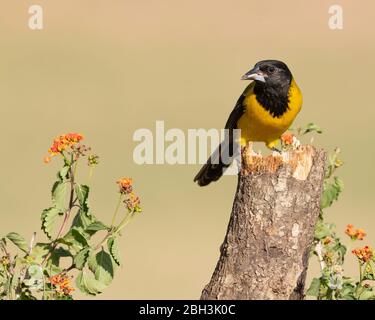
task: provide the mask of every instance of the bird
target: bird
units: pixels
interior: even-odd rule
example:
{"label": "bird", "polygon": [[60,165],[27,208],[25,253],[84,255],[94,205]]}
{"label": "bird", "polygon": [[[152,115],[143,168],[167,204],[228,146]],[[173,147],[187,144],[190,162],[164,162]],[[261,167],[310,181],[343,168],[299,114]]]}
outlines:
{"label": "bird", "polygon": [[[291,125],[301,109],[303,100],[302,93],[286,63],[278,60],[263,60],[256,63],[254,67],[243,75],[241,80],[252,80],[241,95],[230,114],[225,126],[229,133],[229,138],[224,140],[210,157],[194,178],[194,182],[197,182],[199,186],[205,186],[219,179],[230,165],[234,158],[234,144],[244,147],[250,142],[264,142],[269,149],[280,152],[276,147],[281,136]],[[234,129],[241,129],[240,137],[234,140],[233,135]],[[229,150],[228,158],[225,162],[221,156],[225,150]]]}

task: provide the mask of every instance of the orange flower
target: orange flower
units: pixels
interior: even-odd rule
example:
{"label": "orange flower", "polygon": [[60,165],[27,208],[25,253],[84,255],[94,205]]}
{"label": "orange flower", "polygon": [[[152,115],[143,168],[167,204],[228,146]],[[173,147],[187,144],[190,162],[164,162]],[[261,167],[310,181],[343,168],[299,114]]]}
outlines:
{"label": "orange flower", "polygon": [[286,145],[291,145],[293,142],[294,136],[295,138],[294,134],[290,133],[284,133],[281,137],[281,141]]}
{"label": "orange flower", "polygon": [[127,207],[130,212],[134,211],[135,212],[141,212],[140,202],[140,198],[135,194],[132,192],[129,194],[129,198],[124,201]]}
{"label": "orange flower", "polygon": [[71,147],[82,140],[84,138],[82,134],[76,133],[70,133],[62,135],[61,135],[57,138],[55,138],[52,145],[48,150],[50,156],[54,156],[58,154],[60,154],[69,147]]}
{"label": "orange flower", "polygon": [[348,224],[345,230],[345,233],[353,240],[363,240],[366,235],[365,231],[364,230],[360,228],[355,230],[353,225],[352,224]]}
{"label": "orange flower", "polygon": [[368,246],[365,246],[365,247],[352,250],[352,252],[360,261],[364,263],[369,261],[373,256],[373,249]]}
{"label": "orange flower", "polygon": [[357,228],[356,233],[355,235],[358,240],[363,240],[366,235],[365,231],[362,229],[358,229]]}
{"label": "orange flower", "polygon": [[330,237],[328,235],[325,239],[324,237],[323,244],[326,245],[330,244],[330,243],[334,240]]}
{"label": "orange flower", "polygon": [[75,289],[70,286],[70,278],[65,274],[58,274],[54,276],[53,276],[49,279],[50,283],[56,287],[57,287],[57,290],[65,295],[70,295],[74,290]]}
{"label": "orange flower", "polygon": [[345,230],[345,232],[348,236],[352,238],[355,237],[355,233],[354,226],[352,224],[348,224]]}
{"label": "orange flower", "polygon": [[133,180],[130,178],[122,178],[115,182],[119,185],[119,192],[123,194],[128,194],[132,192],[132,186]]}

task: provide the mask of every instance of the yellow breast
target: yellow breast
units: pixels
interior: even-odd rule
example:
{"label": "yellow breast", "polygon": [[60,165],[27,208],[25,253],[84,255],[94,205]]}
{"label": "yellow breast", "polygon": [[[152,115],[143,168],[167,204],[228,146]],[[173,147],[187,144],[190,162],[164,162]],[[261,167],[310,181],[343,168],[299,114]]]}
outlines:
{"label": "yellow breast", "polygon": [[244,105],[246,109],[244,114],[237,123],[238,128],[241,129],[241,145],[245,145],[250,141],[258,141],[265,142],[270,147],[274,146],[275,143],[280,137],[291,125],[301,108],[302,104],[302,94],[293,78],[289,90],[289,100],[288,109],[281,117],[275,117],[260,104],[257,100],[254,91],[254,85],[252,82],[245,92],[246,97],[244,101]]}

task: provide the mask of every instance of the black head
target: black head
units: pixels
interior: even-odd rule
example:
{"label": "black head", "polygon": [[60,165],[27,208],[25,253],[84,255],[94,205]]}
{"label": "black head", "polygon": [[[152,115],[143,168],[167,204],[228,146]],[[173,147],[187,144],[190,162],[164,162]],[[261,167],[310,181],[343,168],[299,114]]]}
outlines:
{"label": "black head", "polygon": [[242,78],[242,80],[254,80],[258,86],[264,86],[275,87],[279,86],[284,87],[290,85],[292,79],[292,75],[289,69],[286,64],[281,61],[275,60],[264,60],[255,64],[254,68],[245,74]]}
{"label": "black head", "polygon": [[255,80],[254,92],[259,103],[275,117],[280,117],[288,110],[289,98],[289,90],[292,79],[292,75],[286,64],[280,61],[274,60],[264,60],[257,63],[254,68],[245,74],[242,78],[244,80]]}

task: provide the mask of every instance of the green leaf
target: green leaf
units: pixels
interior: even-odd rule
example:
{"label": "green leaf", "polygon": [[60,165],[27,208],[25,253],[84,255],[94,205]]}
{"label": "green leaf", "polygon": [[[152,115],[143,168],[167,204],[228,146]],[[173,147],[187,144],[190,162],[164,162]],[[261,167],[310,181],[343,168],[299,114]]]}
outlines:
{"label": "green leaf", "polygon": [[50,249],[50,243],[38,243],[34,245],[30,255],[34,260],[37,263],[41,263],[46,255],[49,253]]}
{"label": "green leaf", "polygon": [[69,165],[65,165],[59,172],[58,175],[61,180],[61,181],[65,181],[67,178],[67,177],[70,167]]}
{"label": "green leaf", "polygon": [[90,248],[88,247],[84,248],[74,257],[74,263],[76,268],[80,270],[82,270],[84,267],[87,261],[90,254]]}
{"label": "green leaf", "polygon": [[60,182],[62,181],[58,181],[53,187],[52,194],[52,199],[54,206],[55,207],[61,211],[66,211],[67,205],[67,196],[68,184],[66,181]]}
{"label": "green leaf", "polygon": [[119,251],[118,242],[118,238],[115,237],[115,238],[112,237],[107,240],[107,245],[112,258],[119,267],[121,264],[121,259]]}
{"label": "green leaf", "polygon": [[52,235],[54,227],[54,225],[58,217],[58,216],[64,214],[59,209],[55,207],[50,207],[52,208],[45,209],[43,212],[41,217],[42,221],[42,229],[45,233],[49,239],[52,239]]}
{"label": "green leaf", "polygon": [[375,292],[374,292],[370,289],[371,290],[366,290],[361,293],[359,297],[359,300],[374,300],[375,298]]}
{"label": "green leaf", "polygon": [[110,284],[113,278],[114,272],[114,268],[110,254],[109,254],[102,249],[103,250],[97,253],[97,254],[90,257],[88,261],[88,264],[90,269],[95,275],[95,279],[99,281],[107,286]]}
{"label": "green leaf", "polygon": [[79,229],[85,230],[88,226],[94,222],[95,222],[96,218],[92,215],[90,214],[88,215],[87,213],[80,209],[77,213],[73,220],[72,227],[75,227]]}
{"label": "green leaf", "polygon": [[322,209],[329,207],[333,204],[334,201],[338,200],[338,198],[344,187],[343,181],[337,177],[335,177],[333,182],[331,183],[327,181],[324,182],[322,199],[321,204]]}
{"label": "green leaf", "polygon": [[17,233],[13,232],[9,233],[8,233],[6,237],[15,244],[18,248],[28,254],[29,248],[26,241],[22,236]]}
{"label": "green leaf", "polygon": [[62,238],[58,241],[61,243],[68,245],[70,249],[74,251],[73,253],[77,253],[85,247],[89,245],[88,244],[87,240],[80,230],[73,228]]}
{"label": "green leaf", "polygon": [[311,283],[309,289],[307,290],[306,295],[318,297],[320,292],[320,287],[321,283],[320,279],[316,278],[314,278]]}
{"label": "green leaf", "polygon": [[75,187],[75,191],[80,205],[85,212],[88,210],[87,201],[89,193],[89,188],[87,185],[83,185],[77,184]]}
{"label": "green leaf", "polygon": [[60,259],[66,257],[70,257],[72,256],[70,252],[67,250],[61,247],[54,249],[53,251],[50,258],[51,264],[55,266],[59,267],[60,263]]}
{"label": "green leaf", "polygon": [[45,272],[47,273],[48,277],[51,277],[55,275],[59,274],[63,271],[63,267],[59,267],[53,264],[49,263],[46,265]]}
{"label": "green leaf", "polygon": [[81,271],[78,275],[76,279],[76,285],[80,290],[82,292],[91,295],[95,295],[101,293],[106,287],[104,284],[92,277],[87,275],[84,271]]}
{"label": "green leaf", "polygon": [[320,240],[332,235],[332,227],[334,227],[330,224],[325,223],[321,220],[318,220],[318,221],[315,228],[315,238],[319,239]]}
{"label": "green leaf", "polygon": [[323,132],[321,128],[315,124],[313,123],[309,123],[306,127],[304,132],[302,133],[305,134],[306,134],[310,132],[315,132],[319,134],[321,134]]}
{"label": "green leaf", "polygon": [[109,230],[109,227],[104,224],[103,223],[99,221],[96,221],[87,226],[86,231],[96,231],[105,230]]}
{"label": "green leaf", "polygon": [[27,279],[23,281],[26,285],[32,289],[42,289],[43,287],[43,270],[41,266],[34,264],[27,269]]}
{"label": "green leaf", "polygon": [[[90,239],[92,235],[94,235],[97,231],[101,229],[101,230],[104,229],[104,224],[99,225],[95,223],[98,221],[93,214],[88,214],[82,210],[79,210],[75,217],[71,226],[79,230],[86,238],[86,239]],[[109,229],[105,225],[105,229]],[[87,228],[91,225],[90,229]]]}

